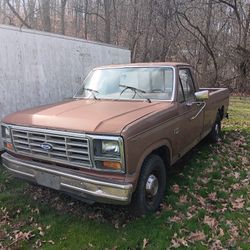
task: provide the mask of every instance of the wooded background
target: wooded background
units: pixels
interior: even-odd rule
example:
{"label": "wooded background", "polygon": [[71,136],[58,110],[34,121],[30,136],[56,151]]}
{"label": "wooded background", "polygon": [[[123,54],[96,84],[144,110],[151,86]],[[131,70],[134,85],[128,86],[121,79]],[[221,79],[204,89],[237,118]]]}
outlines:
{"label": "wooded background", "polygon": [[0,23],[50,32],[118,45],[129,48],[131,52],[132,62],[165,61],[184,61],[193,65],[197,76],[202,86],[219,87],[227,87],[232,91],[250,94],[250,0],[0,0]]}

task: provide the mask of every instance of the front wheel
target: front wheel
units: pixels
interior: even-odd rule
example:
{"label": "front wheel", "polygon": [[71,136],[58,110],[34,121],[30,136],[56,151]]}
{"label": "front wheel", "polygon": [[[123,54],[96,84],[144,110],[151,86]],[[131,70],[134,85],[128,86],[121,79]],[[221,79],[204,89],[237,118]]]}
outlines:
{"label": "front wheel", "polygon": [[149,212],[155,212],[159,207],[162,200],[164,196],[166,185],[166,169],[163,160],[157,155],[150,155],[145,161],[142,167],[140,178],[138,182],[137,188],[133,196],[131,205],[133,209],[134,214],[138,215],[142,215]]}

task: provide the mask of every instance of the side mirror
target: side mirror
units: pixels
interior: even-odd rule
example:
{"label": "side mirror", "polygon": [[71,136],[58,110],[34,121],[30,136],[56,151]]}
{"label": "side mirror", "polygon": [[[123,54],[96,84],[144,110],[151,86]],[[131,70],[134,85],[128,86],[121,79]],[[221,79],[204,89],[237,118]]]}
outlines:
{"label": "side mirror", "polygon": [[195,96],[197,101],[204,101],[208,99],[209,97],[209,91],[208,90],[205,90],[201,91],[195,92]]}

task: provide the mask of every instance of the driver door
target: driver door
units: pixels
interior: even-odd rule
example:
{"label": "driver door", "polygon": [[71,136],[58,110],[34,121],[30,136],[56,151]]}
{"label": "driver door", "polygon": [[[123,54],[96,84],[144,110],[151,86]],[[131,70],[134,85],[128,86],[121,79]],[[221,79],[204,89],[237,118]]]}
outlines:
{"label": "driver door", "polygon": [[178,83],[178,100],[179,120],[180,118],[179,125],[179,141],[178,145],[179,145],[178,152],[179,158],[188,151],[199,142],[200,138],[203,128],[203,112],[194,118],[201,108],[199,104],[194,103],[196,99],[194,94],[196,91],[194,83],[191,72],[192,71],[188,68],[179,68],[178,73],[179,82]]}

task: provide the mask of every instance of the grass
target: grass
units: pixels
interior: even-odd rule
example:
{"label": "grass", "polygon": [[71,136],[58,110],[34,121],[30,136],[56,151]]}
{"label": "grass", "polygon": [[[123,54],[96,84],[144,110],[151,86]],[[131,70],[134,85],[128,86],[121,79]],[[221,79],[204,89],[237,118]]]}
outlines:
{"label": "grass", "polygon": [[168,175],[168,182],[165,199],[159,212],[139,218],[132,218],[127,207],[112,206],[99,204],[89,205],[75,200],[63,194],[48,189],[30,185],[10,177],[4,169],[0,167],[0,248],[21,249],[39,248],[46,249],[164,249],[176,248],[183,249],[188,247],[195,249],[250,249],[250,183],[250,99],[230,98],[230,106],[229,111],[230,119],[223,122],[223,138],[221,142],[215,145],[210,145],[206,142],[202,142],[172,168]]}

